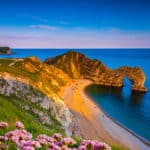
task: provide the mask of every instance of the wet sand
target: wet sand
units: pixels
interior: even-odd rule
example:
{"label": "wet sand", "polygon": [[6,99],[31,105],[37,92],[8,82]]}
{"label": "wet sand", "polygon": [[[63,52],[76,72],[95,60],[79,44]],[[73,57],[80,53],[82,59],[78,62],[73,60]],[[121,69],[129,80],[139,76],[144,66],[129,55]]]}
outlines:
{"label": "wet sand", "polygon": [[103,113],[103,112],[86,94],[84,90],[88,85],[92,84],[92,82],[88,80],[80,79],[82,80],[77,80],[72,82],[71,84],[64,88],[62,96],[66,105],[67,105],[73,114],[74,116],[74,120],[71,125],[69,129],[73,132],[72,133],[83,138],[87,139],[91,139],[100,140],[110,144],[111,143],[115,145],[117,145],[121,147],[126,147],[131,150],[149,150],[150,148],[149,146],[136,136],[124,128],[122,127],[116,122]]}

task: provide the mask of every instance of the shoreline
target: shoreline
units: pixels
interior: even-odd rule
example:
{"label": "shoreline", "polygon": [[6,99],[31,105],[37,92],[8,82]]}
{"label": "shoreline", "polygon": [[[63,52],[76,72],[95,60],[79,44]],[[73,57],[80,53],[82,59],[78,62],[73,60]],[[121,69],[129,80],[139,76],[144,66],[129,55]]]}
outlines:
{"label": "shoreline", "polygon": [[92,100],[85,90],[86,86],[83,90],[84,94],[90,99],[91,99],[94,104],[98,106],[96,107],[100,107],[99,108],[103,113],[105,116],[109,118],[109,119],[120,127],[122,128],[137,138],[142,142],[148,146],[150,147],[150,142],[142,137],[136,134],[135,132],[124,126],[116,120],[111,117],[110,115],[103,111],[101,107],[96,103],[95,104],[94,100]]}
{"label": "shoreline", "polygon": [[124,127],[105,113],[102,110],[88,95],[85,91],[85,88],[91,84],[92,84],[92,82],[88,80],[81,79],[75,81],[69,85],[66,86],[63,90],[62,96],[64,99],[65,104],[67,105],[73,114],[75,119],[70,128],[74,133],[75,135],[79,135],[84,138],[100,140],[105,142],[114,144],[119,146],[120,147],[126,147],[129,149],[133,148],[133,150],[147,150],[150,148],[150,144],[146,141],[145,141],[128,129]]}

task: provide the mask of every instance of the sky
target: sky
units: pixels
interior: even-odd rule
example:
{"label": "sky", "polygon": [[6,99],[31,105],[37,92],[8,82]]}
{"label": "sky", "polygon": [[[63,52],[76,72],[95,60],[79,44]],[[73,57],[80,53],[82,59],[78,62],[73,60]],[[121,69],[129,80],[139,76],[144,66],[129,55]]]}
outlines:
{"label": "sky", "polygon": [[0,46],[9,46],[15,48],[150,48],[150,0],[0,0]]}

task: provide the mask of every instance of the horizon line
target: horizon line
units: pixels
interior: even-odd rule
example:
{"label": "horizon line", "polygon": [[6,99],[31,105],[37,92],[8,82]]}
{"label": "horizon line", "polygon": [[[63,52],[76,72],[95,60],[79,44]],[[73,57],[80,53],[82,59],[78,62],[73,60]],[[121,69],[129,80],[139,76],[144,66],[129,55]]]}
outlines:
{"label": "horizon line", "polygon": [[[30,47],[32,48],[28,47],[23,48],[21,47],[22,48],[16,47],[12,47],[6,46],[12,49],[146,49],[150,49],[150,47],[134,47],[120,48],[118,47],[114,48],[116,47],[109,48],[105,48],[107,47],[103,48],[104,47],[97,48],[66,48],[68,47],[64,48],[51,48],[53,47],[45,48],[40,48],[36,47],[38,48],[34,47],[36,48]],[[0,47],[1,47],[1,46],[0,45]]]}

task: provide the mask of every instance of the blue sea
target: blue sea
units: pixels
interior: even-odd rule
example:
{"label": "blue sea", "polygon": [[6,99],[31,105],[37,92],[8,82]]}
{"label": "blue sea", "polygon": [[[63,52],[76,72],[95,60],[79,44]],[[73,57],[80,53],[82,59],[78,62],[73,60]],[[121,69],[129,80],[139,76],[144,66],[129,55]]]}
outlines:
{"label": "blue sea", "polygon": [[[136,134],[140,136],[149,141],[150,141],[150,49],[83,49],[77,49],[76,51],[83,53],[90,58],[94,59],[98,59],[104,63],[107,66],[112,69],[117,68],[121,66],[131,66],[133,67],[138,66],[142,68],[146,76],[146,80],[145,85],[149,90],[148,92],[144,93],[135,93],[130,91],[131,85],[130,81],[126,77],[124,80],[125,84],[123,88],[115,88],[93,85],[89,86],[86,90],[88,94],[97,104],[103,111],[117,121],[122,125],[127,128],[131,130]],[[14,54],[8,55],[0,55],[1,58],[18,58],[22,57],[24,58],[30,56],[37,56],[42,62],[48,57],[53,57],[65,53],[70,49],[12,49]]]}

